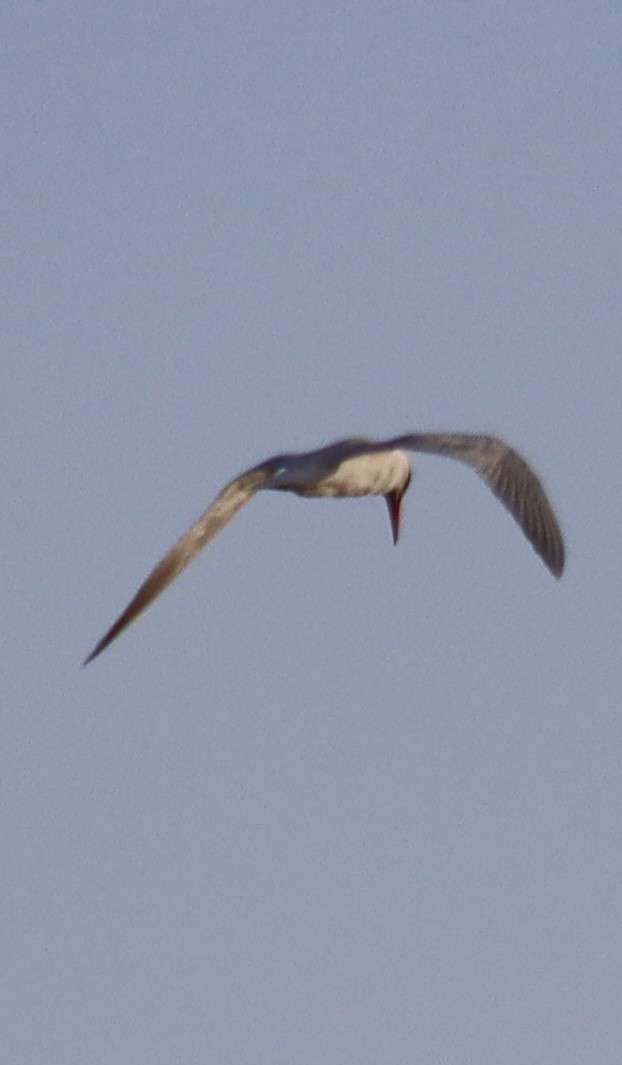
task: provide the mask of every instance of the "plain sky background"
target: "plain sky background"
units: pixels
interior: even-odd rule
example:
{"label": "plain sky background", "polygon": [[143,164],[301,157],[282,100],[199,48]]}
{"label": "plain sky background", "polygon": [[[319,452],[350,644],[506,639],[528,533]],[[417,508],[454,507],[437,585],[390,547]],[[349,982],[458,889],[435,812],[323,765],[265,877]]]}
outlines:
{"label": "plain sky background", "polygon": [[[622,677],[620,552],[622,5],[609,2],[213,2],[4,0],[0,21],[3,558],[5,573],[1,676],[0,1051],[10,1065],[587,1065],[622,1061]],[[79,665],[154,563],[231,475],[277,451],[317,446],[339,436],[451,428],[501,433],[528,456],[550,491],[567,537],[568,567],[560,583],[550,576],[500,505],[466,468],[423,456],[405,506],[404,539],[393,549],[383,501],[311,502],[269,493],[257,498],[135,626],[85,671]]]}

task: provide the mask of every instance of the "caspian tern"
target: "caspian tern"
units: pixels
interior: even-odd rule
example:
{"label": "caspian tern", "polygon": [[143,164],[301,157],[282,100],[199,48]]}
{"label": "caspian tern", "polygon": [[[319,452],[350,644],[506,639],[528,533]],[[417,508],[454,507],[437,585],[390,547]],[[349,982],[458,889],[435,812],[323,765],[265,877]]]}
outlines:
{"label": "caspian tern", "polygon": [[521,455],[499,438],[488,435],[452,433],[413,433],[382,440],[359,438],[342,440],[313,451],[277,455],[242,473],[224,487],[206,510],[172,547],[148,576],[126,608],[85,660],[84,666],[97,656],[160,594],[254,494],[261,490],[289,491],[304,497],[358,497],[368,495],[384,495],[388,507],[393,539],[396,544],[400,530],[401,503],[412,476],[411,465],[403,449],[451,457],[472,467],[510,512],[537,553],[555,576],[560,578],[564,565],[564,542],[557,519],[539,479]]}

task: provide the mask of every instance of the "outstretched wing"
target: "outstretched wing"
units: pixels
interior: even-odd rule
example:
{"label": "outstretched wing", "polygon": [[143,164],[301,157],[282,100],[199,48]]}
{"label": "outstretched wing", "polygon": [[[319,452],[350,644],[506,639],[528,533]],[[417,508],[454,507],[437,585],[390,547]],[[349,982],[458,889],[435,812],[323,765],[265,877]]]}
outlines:
{"label": "outstretched wing", "polygon": [[564,541],[558,521],[540,480],[522,456],[499,438],[486,435],[442,433],[413,433],[382,441],[382,448],[399,448],[447,456],[470,465],[488,485],[512,515],[537,553],[555,576],[560,577],[563,571],[565,558]]}
{"label": "outstretched wing", "polygon": [[208,508],[174,545],[150,573],[124,611],[98,643],[82,665],[87,664],[103,651],[186,567],[198,553],[234,516],[249,499],[270,480],[275,464],[269,460],[264,463],[245,472],[225,486],[215,498]]}

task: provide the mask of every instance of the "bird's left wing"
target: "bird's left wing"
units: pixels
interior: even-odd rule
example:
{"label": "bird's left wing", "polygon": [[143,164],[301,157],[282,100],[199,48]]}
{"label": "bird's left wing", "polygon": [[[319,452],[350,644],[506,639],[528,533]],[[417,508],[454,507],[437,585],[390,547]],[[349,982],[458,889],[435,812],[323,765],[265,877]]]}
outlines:
{"label": "bird's left wing", "polygon": [[155,567],[142,584],[129,604],[85,660],[83,665],[87,664],[103,651],[184,569],[207,543],[230,521],[241,507],[260,489],[266,486],[272,476],[275,467],[274,460],[267,461],[243,473],[225,486],[206,510],[181,537]]}

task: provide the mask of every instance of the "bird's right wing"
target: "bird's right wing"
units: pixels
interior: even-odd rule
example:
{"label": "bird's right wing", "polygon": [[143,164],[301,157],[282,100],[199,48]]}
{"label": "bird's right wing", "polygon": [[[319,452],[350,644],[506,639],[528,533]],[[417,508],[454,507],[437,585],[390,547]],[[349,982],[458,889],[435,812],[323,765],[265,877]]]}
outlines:
{"label": "bird's right wing", "polygon": [[269,460],[243,473],[224,487],[207,509],[181,537],[155,567],[142,584],[129,604],[85,660],[83,665],[87,664],[103,651],[186,567],[206,544],[232,519],[237,512],[257,491],[265,486],[271,478],[275,467],[273,461]]}
{"label": "bird's right wing", "polygon": [[500,438],[489,435],[462,433],[431,433],[408,434],[382,442],[382,448],[397,447],[450,457],[471,466],[510,512],[537,553],[555,576],[560,577],[564,567],[565,554],[563,536],[553,508],[537,475],[522,456]]}

